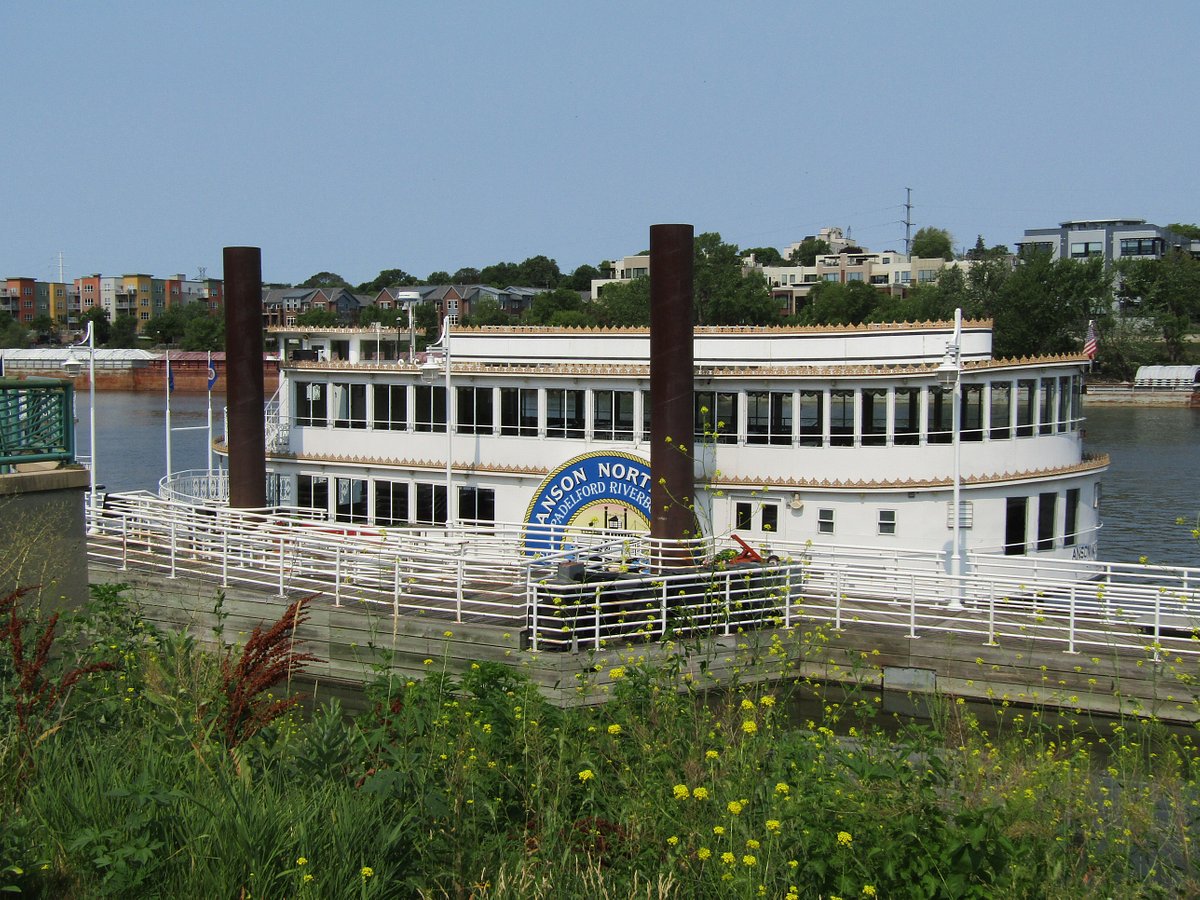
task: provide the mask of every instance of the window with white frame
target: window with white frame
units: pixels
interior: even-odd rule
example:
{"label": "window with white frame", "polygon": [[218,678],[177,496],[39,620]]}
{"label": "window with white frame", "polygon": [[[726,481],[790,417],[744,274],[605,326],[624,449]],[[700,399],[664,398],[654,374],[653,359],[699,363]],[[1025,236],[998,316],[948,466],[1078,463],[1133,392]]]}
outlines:
{"label": "window with white frame", "polygon": [[880,509],[878,512],[878,535],[892,535],[896,534],[896,511],[891,509]]}
{"label": "window with white frame", "polygon": [[835,511],[831,507],[817,510],[818,533],[823,534],[834,534]]}

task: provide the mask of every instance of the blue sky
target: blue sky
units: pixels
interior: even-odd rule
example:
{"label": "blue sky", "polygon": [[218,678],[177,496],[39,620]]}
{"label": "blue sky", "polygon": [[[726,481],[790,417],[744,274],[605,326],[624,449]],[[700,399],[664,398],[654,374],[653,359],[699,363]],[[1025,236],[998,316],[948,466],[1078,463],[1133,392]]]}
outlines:
{"label": "blue sky", "polygon": [[1200,4],[1173,0],[1141,7],[1117,2],[902,3],[556,2],[119,2],[2,0],[0,10],[5,62],[0,88],[6,138],[0,145],[0,275],[55,279],[61,250],[69,278],[91,273],[220,274],[223,245],[262,246],[266,280],[292,282],[329,269],[357,284],[393,267],[419,275],[547,254],[565,270],[646,248],[651,223],[684,221],[745,247],[786,245],[829,224],[849,228],[860,243],[876,249],[903,248],[905,187],[913,188],[914,222],[949,229],[957,245],[1014,243],[1025,228],[1050,226],[1068,218],[1130,216],[1161,224],[1199,221],[1195,50],[1200,38]]}

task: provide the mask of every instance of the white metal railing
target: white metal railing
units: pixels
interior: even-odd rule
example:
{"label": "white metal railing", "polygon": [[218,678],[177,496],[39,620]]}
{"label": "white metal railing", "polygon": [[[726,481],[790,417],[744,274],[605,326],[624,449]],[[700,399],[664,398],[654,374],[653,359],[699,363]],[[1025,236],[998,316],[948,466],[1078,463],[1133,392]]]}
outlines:
{"label": "white metal railing", "polygon": [[855,547],[775,544],[766,563],[719,562],[706,541],[684,546],[652,542],[647,535],[584,530],[560,534],[563,549],[535,556],[523,551],[524,526],[504,524],[453,529],[373,526],[320,520],[291,509],[243,510],[171,502],[143,494],[110,494],[90,518],[89,552],[92,562],[122,569],[137,569],[284,595],[295,592],[322,594],[338,607],[360,602],[383,612],[494,624],[527,632],[531,648],[545,650],[600,648],[611,639],[652,639],[793,625],[805,619],[828,622],[838,629],[851,622],[894,629],[912,638],[927,633],[955,633],[988,645],[1012,638],[1048,643],[1071,653],[1114,648],[1158,658],[1162,653],[1200,659],[1200,569],[1023,557],[972,557],[972,573],[956,578],[946,574],[946,555]]}
{"label": "white metal railing", "polygon": [[265,446],[267,451],[274,452],[287,449],[289,442],[290,419],[287,413],[286,399],[283,395],[283,384],[265,404]]}
{"label": "white metal railing", "polygon": [[195,504],[227,503],[229,498],[229,486],[228,471],[223,469],[211,470],[179,470],[160,479],[157,495],[164,500]]}

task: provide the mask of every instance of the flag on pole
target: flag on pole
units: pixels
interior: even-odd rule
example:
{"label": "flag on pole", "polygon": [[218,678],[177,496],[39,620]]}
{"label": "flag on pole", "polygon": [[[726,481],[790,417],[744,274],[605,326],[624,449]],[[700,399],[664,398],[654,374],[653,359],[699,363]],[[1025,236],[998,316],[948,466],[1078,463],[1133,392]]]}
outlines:
{"label": "flag on pole", "polygon": [[1098,339],[1095,320],[1089,320],[1083,351],[1086,356],[1090,359],[1094,359],[1097,353],[1098,345]]}
{"label": "flag on pole", "polygon": [[170,365],[169,355],[167,361],[167,371],[168,393],[172,393],[174,391],[175,387],[174,375]]}
{"label": "flag on pole", "polygon": [[207,389],[211,392],[217,380],[217,374],[215,369],[212,364],[210,359],[207,372],[208,374]]}

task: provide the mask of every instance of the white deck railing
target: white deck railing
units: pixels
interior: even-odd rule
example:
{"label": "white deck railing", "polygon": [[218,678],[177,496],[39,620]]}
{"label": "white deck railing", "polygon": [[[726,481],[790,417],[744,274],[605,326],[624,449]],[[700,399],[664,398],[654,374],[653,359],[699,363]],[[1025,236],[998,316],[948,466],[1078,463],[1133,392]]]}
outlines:
{"label": "white deck railing", "polygon": [[[457,529],[383,528],[306,518],[297,510],[246,511],[169,502],[144,494],[110,495],[90,519],[89,554],[93,563],[281,594],[317,593],[339,607],[361,603],[384,613],[486,623],[527,632],[531,648],[543,650],[598,648],[618,639],[642,640],[788,626],[815,620],[840,628],[853,623],[894,630],[912,639],[931,632],[964,635],[984,646],[1020,638],[1080,653],[1116,649],[1157,658],[1162,654],[1200,658],[1200,569],[1011,556],[971,557],[971,573],[958,579],[947,575],[944,554],[813,544],[772,546],[777,563],[712,563],[712,546],[655,546],[647,536],[585,530],[563,535],[564,550],[536,557],[522,552],[523,525]],[[661,568],[663,557],[690,563],[685,570]]]}

